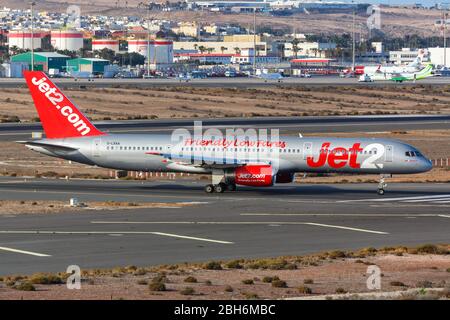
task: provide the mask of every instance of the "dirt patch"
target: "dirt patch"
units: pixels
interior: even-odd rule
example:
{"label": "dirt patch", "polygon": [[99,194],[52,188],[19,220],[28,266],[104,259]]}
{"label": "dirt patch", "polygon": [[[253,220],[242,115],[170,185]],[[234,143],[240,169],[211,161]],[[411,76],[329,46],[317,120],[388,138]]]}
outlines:
{"label": "dirt patch", "polygon": [[188,202],[171,202],[163,203],[157,202],[153,203],[145,202],[120,202],[116,201],[83,203],[78,206],[70,206],[68,202],[56,201],[24,201],[0,200],[0,215],[36,214],[53,214],[61,212],[81,212],[89,210],[111,210],[134,209],[157,208],[179,208],[196,205],[200,203]]}
{"label": "dirt patch", "polygon": [[[314,255],[266,259],[240,260],[191,264],[166,265],[155,267],[142,267],[132,266],[103,270],[87,270],[82,273],[82,290],[68,290],[65,285],[66,274],[21,276],[15,275],[1,278],[0,287],[0,299],[187,299],[277,299],[299,297],[310,297],[348,293],[353,294],[405,291],[405,295],[393,295],[384,298],[403,299],[416,299],[437,288],[445,288],[435,292],[427,298],[449,298],[450,260],[450,245],[425,245],[415,248],[397,247],[380,249],[368,248],[353,252],[337,251],[326,252]],[[369,266],[376,266],[380,268],[381,290],[368,290],[367,283]],[[36,291],[17,290],[17,286],[22,283],[31,283]],[[53,279],[56,284],[48,285],[48,279]],[[411,294],[410,289],[417,289],[416,294]]]}

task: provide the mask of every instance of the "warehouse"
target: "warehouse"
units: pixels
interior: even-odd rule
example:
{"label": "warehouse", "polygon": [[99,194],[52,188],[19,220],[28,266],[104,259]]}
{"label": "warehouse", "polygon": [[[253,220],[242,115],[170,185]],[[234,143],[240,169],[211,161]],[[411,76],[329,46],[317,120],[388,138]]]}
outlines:
{"label": "warehouse", "polygon": [[[66,66],[66,62],[71,58],[68,56],[53,52],[34,52],[34,69],[36,70],[48,72],[50,68],[51,69],[56,69],[60,71],[64,70]],[[31,61],[32,55],[30,51],[25,53],[19,54],[11,57],[11,63],[18,62],[23,62],[28,63],[30,71],[31,69]]]}
{"label": "warehouse", "polygon": [[67,61],[67,72],[88,72],[92,74],[103,74],[105,66],[110,64],[109,60],[94,58],[76,58]]}

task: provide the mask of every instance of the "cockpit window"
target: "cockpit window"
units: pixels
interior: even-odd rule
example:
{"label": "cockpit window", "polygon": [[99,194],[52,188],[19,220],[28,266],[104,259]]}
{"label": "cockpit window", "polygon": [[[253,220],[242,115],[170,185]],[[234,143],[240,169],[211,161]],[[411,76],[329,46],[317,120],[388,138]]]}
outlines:
{"label": "cockpit window", "polygon": [[422,154],[420,152],[416,151],[406,151],[405,154],[407,157],[422,157]]}

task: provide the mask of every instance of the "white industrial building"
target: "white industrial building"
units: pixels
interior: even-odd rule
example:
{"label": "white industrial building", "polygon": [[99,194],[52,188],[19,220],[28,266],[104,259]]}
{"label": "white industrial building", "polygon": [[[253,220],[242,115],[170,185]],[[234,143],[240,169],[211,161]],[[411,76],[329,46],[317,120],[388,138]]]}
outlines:
{"label": "white industrial building", "polygon": [[[428,48],[430,62],[436,66],[449,66],[450,64],[450,48],[446,48],[445,51],[443,47],[436,47],[434,48]],[[446,59],[444,59],[444,56],[446,56]]]}
{"label": "white industrial building", "polygon": [[38,31],[33,32],[26,30],[11,30],[8,34],[8,44],[10,49],[15,46],[20,49],[31,50],[33,42],[33,49],[42,48],[42,39],[45,35],[45,33]]}
{"label": "white industrial building", "polygon": [[163,40],[165,39],[157,40],[143,40],[129,39],[128,42],[128,52],[131,53],[133,52],[141,54],[147,58],[148,56],[148,50],[150,50],[150,65],[156,69],[163,68],[173,63],[173,42],[170,40]]}
{"label": "white industrial building", "polygon": [[100,51],[104,49],[108,49],[113,51],[115,52],[119,52],[119,40],[109,39],[93,39],[92,42],[92,50],[95,51]]}
{"label": "white industrial building", "polygon": [[395,64],[396,65],[403,65],[408,64],[414,61],[418,55],[419,53],[419,49],[402,48],[402,50],[398,51],[390,51],[389,54],[389,60]]}
{"label": "white industrial building", "polygon": [[57,31],[51,31],[51,43],[54,48],[58,50],[62,50],[77,51],[83,48],[83,33],[79,31],[71,30],[59,30]]}

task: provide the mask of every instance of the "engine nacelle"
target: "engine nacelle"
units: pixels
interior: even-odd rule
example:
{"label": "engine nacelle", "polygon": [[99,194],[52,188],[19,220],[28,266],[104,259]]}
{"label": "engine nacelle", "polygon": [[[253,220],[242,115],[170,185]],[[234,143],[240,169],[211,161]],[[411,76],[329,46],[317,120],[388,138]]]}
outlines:
{"label": "engine nacelle", "polygon": [[227,181],[240,185],[260,187],[266,187],[274,185],[274,179],[272,167],[271,165],[246,165],[235,169],[231,172],[227,174]]}
{"label": "engine nacelle", "polygon": [[277,173],[275,177],[275,183],[290,183],[294,181],[295,177],[295,173],[287,172],[283,172],[281,173]]}

